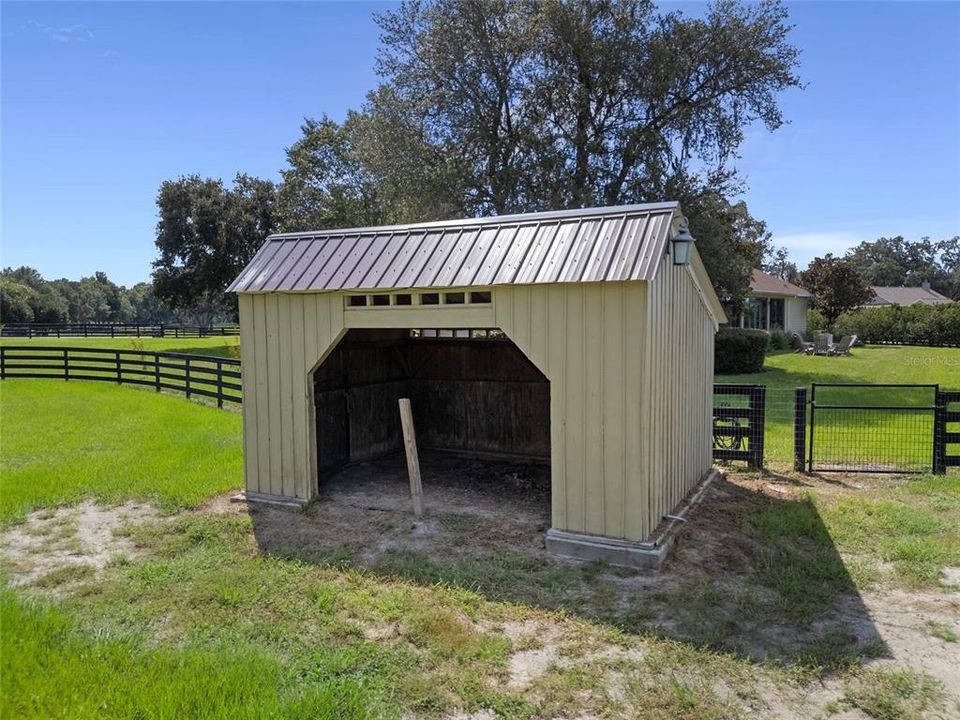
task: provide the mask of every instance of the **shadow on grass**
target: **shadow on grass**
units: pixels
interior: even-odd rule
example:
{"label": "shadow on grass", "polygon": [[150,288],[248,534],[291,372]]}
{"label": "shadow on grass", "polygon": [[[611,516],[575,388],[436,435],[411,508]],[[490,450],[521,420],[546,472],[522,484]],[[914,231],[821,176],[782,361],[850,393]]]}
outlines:
{"label": "shadow on grass", "polygon": [[642,572],[595,563],[575,563],[548,555],[542,537],[549,523],[549,510],[542,497],[537,503],[523,500],[523,492],[496,484],[440,489],[424,470],[429,515],[417,523],[410,512],[402,469],[372,463],[341,471],[319,500],[304,511],[264,506],[251,507],[254,533],[262,552],[311,563],[354,569],[425,585],[442,584],[470,590],[490,600],[517,603],[569,613],[631,633],[657,635],[759,661],[774,661],[815,669],[839,669],[886,652],[856,586],[812,500],[776,497],[727,480],[717,481],[684,527],[662,571]]}

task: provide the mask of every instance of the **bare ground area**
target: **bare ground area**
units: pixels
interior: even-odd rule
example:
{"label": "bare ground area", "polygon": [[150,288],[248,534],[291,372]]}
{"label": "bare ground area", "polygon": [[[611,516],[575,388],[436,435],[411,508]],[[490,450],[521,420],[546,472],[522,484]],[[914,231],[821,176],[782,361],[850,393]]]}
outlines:
{"label": "bare ground area", "polygon": [[103,507],[89,500],[74,506],[33,512],[29,515],[24,523],[11,527],[0,536],[0,550],[12,586],[34,584],[59,589],[73,581],[83,579],[101,570],[111,562],[120,558],[128,559],[138,555],[137,547],[127,538],[113,534],[115,530],[132,523],[142,523],[156,519],[159,515],[147,504],[129,502],[115,507]]}
{"label": "bare ground area", "polygon": [[[320,498],[304,510],[233,502],[219,495],[195,513],[250,515],[256,543],[262,553],[319,564],[362,568],[380,575],[428,583],[439,581],[477,591],[490,599],[523,603],[531,612],[478,622],[476,631],[502,634],[511,641],[506,683],[511,690],[543,699],[573,669],[594,671],[605,687],[593,706],[613,708],[635,688],[651,635],[679,640],[693,648],[707,647],[768,667],[823,666],[850,656],[872,668],[908,669],[935,678],[943,689],[943,702],[931,717],[960,717],[960,644],[932,635],[960,635],[960,594],[957,568],[947,568],[939,588],[905,589],[877,580],[864,592],[845,569],[859,561],[830,547],[817,549],[816,562],[839,569],[820,585],[795,588],[798,597],[817,592],[823,596],[798,610],[780,591],[806,579],[790,552],[772,556],[766,542],[744,529],[752,519],[805,503],[806,493],[849,493],[870,478],[798,478],[734,473],[713,484],[680,533],[664,569],[653,573],[562,560],[546,554],[543,534],[549,526],[549,474],[544,466],[470,459],[426,452],[422,459],[426,518],[413,519],[403,459],[395,456],[346,468],[325,486]],[[119,528],[158,521],[149,506],[129,504],[107,509],[87,502],[74,507],[35,513],[0,537],[7,574],[12,584],[65,588],[44,578],[86,567],[81,576],[103,571],[116,556],[136,557],[138,549]],[[720,680],[709,690],[764,717],[876,717],[843,700],[857,681],[832,670],[800,683],[782,683],[759,671],[748,691]],[[618,644],[598,643],[584,629],[583,618],[624,632]],[[387,643],[401,631],[389,623],[367,623],[363,631],[368,640]],[[563,610],[563,616],[540,610]]]}

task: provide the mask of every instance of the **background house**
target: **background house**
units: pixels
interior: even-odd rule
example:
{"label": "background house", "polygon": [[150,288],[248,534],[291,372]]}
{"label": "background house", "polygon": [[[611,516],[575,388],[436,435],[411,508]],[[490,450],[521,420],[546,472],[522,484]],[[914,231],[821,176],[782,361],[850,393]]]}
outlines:
{"label": "background house", "polygon": [[907,306],[917,304],[935,305],[951,303],[951,299],[931,289],[929,283],[925,282],[919,287],[911,287],[871,286],[877,296],[866,305],[869,306],[889,306],[894,305]]}
{"label": "background house", "polygon": [[807,327],[807,312],[812,294],[802,288],[754,268],[750,284],[751,289],[743,311],[739,317],[731,315],[730,326],[735,327],[776,331],[804,333]]}

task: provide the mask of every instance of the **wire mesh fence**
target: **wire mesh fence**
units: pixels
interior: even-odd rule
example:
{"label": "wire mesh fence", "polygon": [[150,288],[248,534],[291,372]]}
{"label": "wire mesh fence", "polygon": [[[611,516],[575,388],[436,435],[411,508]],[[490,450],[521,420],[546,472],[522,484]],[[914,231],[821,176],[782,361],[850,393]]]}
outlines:
{"label": "wire mesh fence", "polygon": [[810,394],[808,466],[811,471],[920,472],[933,472],[935,447],[934,426],[938,389],[936,385],[878,385],[812,384]]}
{"label": "wire mesh fence", "polygon": [[[751,446],[750,427],[762,428],[762,465],[773,470],[871,472],[903,472],[960,471],[960,393],[940,391],[934,385],[914,386],[816,384],[816,404],[811,404],[814,387],[765,387],[762,410],[750,409],[750,385],[718,384],[714,387],[714,459],[720,462],[743,460],[755,466],[748,452]],[[939,446],[940,460],[935,468],[935,454]]]}

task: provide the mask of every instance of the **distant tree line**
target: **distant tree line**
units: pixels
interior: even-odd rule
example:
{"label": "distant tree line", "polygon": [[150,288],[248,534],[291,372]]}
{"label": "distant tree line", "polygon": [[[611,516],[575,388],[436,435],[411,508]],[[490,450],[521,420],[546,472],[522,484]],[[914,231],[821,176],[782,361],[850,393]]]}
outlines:
{"label": "distant tree line", "polygon": [[239,173],[229,186],[221,180],[188,175],[162,183],[158,196],[157,256],[153,276],[157,297],[172,307],[195,313],[234,310],[235,299],[222,292],[270,232],[361,226],[679,199],[719,296],[738,311],[748,291],[751,271],[769,250],[769,232],[737,197],[745,187],[733,164],[748,128],[760,124],[771,132],[784,123],[777,101],[781,91],[799,86],[797,49],[788,41],[790,26],[785,7],[777,0],[755,3],[715,0],[700,18],[660,10],[648,0],[586,0],[582,2],[503,0],[413,0],[376,17],[383,39],[375,62],[380,84],[369,92],[365,103],[338,122],[326,116],[303,121],[278,184]]}
{"label": "distant tree line", "polygon": [[[76,280],[61,279],[45,280],[36,269],[25,266],[13,269],[9,267],[0,271],[0,323],[114,323],[156,324],[160,323],[211,324],[208,317],[204,323],[195,315],[172,310],[164,305],[155,293],[153,283],[141,282],[128,288],[114,283],[102,272]],[[211,319],[216,322],[230,321],[229,315],[221,313]]]}

